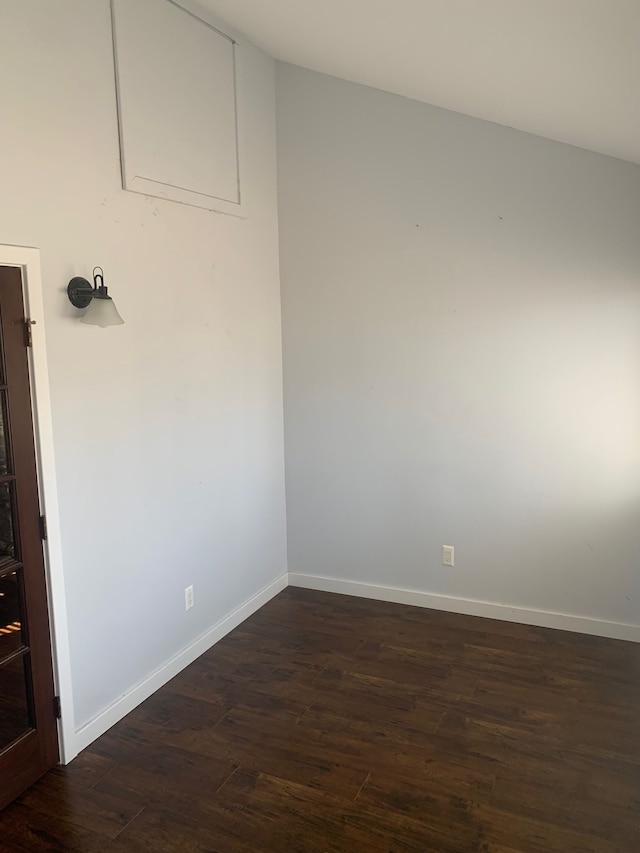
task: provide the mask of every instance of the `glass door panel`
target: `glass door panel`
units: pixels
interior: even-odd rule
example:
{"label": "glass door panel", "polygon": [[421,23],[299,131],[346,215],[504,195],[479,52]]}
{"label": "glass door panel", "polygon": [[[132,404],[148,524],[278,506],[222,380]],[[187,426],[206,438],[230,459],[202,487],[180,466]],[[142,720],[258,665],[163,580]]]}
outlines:
{"label": "glass door panel", "polygon": [[3,389],[0,393],[1,397],[0,414],[0,476],[5,475],[9,473],[9,456],[7,444],[7,431],[6,424],[7,420],[6,413],[6,393]]}
{"label": "glass door panel", "polygon": [[7,558],[14,560],[16,556],[16,552],[14,534],[13,515],[12,484],[9,482],[0,482],[0,568],[7,562]]}
{"label": "glass door panel", "polygon": [[20,581],[18,570],[0,575],[0,663],[23,646],[23,639],[22,626],[23,622],[20,587]]}
{"label": "glass door panel", "polygon": [[32,728],[31,703],[29,693],[30,676],[29,667],[29,657],[27,653],[18,655],[4,664],[0,664],[0,752],[9,746],[21,736],[29,732]]}

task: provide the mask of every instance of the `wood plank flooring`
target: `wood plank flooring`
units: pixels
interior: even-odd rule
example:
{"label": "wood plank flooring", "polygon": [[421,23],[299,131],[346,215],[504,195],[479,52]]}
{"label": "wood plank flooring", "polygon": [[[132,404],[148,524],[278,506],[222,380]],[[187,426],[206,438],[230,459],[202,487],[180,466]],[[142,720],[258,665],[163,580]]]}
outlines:
{"label": "wood plank flooring", "polygon": [[640,645],[354,598],[288,588],[98,740],[67,767],[56,768],[0,815],[1,853],[55,851],[158,853],[295,853],[401,853],[635,853],[640,850]]}

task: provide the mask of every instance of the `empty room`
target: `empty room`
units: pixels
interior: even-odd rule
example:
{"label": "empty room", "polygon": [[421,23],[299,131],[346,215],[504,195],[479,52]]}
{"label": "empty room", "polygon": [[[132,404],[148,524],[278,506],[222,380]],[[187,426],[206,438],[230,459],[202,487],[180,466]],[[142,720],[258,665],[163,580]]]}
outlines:
{"label": "empty room", "polygon": [[188,853],[632,853],[640,849],[640,57],[640,5],[630,0],[60,0],[5,0],[0,4],[2,135],[0,160],[0,853],[184,851]]}

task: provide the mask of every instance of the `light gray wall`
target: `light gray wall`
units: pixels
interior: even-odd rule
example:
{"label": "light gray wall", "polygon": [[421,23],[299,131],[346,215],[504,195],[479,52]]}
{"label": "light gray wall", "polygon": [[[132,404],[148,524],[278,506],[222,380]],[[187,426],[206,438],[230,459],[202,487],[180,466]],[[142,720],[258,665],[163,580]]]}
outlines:
{"label": "light gray wall", "polygon": [[[45,311],[47,337],[76,722],[80,727],[286,570],[282,414],[281,347],[276,192],[274,62],[258,51],[243,44],[247,153],[244,176],[252,195],[246,221],[121,190],[109,0],[4,0],[1,13],[0,96],[2,107],[0,242],[41,248]],[[73,275],[89,275],[95,264],[104,266],[105,280],[126,324],[105,330],[81,324],[66,297],[66,284]],[[184,613],[184,587],[195,587],[195,608]]]}
{"label": "light gray wall", "polygon": [[[277,65],[278,166],[285,391],[286,474],[289,571],[638,625],[640,550],[640,167],[287,65]],[[456,546],[456,568],[441,567],[441,544]]]}

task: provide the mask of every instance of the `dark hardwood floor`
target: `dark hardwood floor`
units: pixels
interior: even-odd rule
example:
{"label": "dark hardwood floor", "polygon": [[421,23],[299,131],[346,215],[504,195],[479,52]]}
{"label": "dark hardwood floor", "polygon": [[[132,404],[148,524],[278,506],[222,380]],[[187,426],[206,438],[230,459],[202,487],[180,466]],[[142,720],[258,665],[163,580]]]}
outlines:
{"label": "dark hardwood floor", "polygon": [[411,851],[441,853],[635,853],[640,850],[640,645],[384,603],[288,588],[71,762],[51,772],[0,815],[0,850],[23,851],[246,853],[253,851],[320,853]]}

